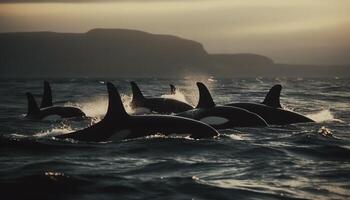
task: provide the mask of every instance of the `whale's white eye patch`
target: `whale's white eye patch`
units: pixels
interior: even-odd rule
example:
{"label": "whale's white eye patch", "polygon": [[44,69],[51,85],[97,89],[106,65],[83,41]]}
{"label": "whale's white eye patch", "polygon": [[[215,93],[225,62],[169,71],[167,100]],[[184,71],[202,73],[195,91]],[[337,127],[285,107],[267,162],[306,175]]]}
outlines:
{"label": "whale's white eye patch", "polygon": [[220,125],[224,124],[229,121],[229,120],[223,117],[214,116],[211,116],[207,117],[200,119],[200,121],[206,123],[210,125]]}

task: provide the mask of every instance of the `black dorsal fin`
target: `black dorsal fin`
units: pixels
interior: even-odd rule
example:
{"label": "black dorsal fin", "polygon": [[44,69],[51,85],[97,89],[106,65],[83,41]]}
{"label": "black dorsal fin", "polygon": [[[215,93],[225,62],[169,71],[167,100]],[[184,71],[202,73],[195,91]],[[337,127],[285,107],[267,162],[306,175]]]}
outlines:
{"label": "black dorsal fin", "polygon": [[215,106],[215,104],[210,93],[208,89],[203,83],[199,82],[196,83],[199,90],[199,100],[198,104],[196,108],[210,108]]}
{"label": "black dorsal fin", "polygon": [[174,95],[176,92],[176,87],[172,84],[170,84],[170,94]]}
{"label": "black dorsal fin", "polygon": [[52,93],[51,88],[49,82],[45,81],[44,82],[44,90],[43,94],[40,108],[43,108],[53,106],[52,99]]}
{"label": "black dorsal fin", "polygon": [[108,95],[109,99],[107,112],[104,118],[105,119],[112,120],[116,123],[118,123],[119,122],[114,120],[116,120],[125,118],[128,116],[127,112],[126,112],[119,93],[116,88],[111,82],[107,82]]}
{"label": "black dorsal fin", "polygon": [[279,84],[277,84],[272,87],[267,94],[262,104],[264,104],[271,107],[278,108],[282,108],[280,102],[280,95],[282,88],[283,87]]}
{"label": "black dorsal fin", "polygon": [[26,94],[28,103],[28,106],[27,115],[31,115],[36,114],[40,112],[40,110],[33,95],[31,93],[27,92]]}
{"label": "black dorsal fin", "polygon": [[137,82],[131,81],[130,83],[132,88],[133,98],[132,100],[133,102],[138,101],[142,101],[144,98],[145,100],[145,98],[142,93],[140,89],[136,83]]}

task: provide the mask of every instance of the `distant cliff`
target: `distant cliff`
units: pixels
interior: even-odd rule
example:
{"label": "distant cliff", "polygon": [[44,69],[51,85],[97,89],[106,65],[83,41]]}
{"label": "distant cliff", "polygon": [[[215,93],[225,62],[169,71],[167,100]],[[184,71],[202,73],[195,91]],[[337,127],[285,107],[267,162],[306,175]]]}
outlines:
{"label": "distant cliff", "polygon": [[199,65],[208,55],[200,43],[168,35],[157,35],[139,31],[120,29],[95,29],[83,34],[69,33],[37,32],[17,33],[4,33],[0,34],[0,63],[2,73],[12,74],[16,73],[28,75],[49,75],[53,73],[59,76],[108,76],[133,75],[131,74],[144,75],[158,73],[173,73],[175,67],[183,68],[189,66]]}
{"label": "distant cliff", "polygon": [[241,65],[247,66],[260,65],[269,65],[273,64],[273,60],[265,56],[258,55],[254,54],[211,54],[210,57],[213,64],[216,64],[224,66]]}
{"label": "distant cliff", "polygon": [[[11,33],[0,33],[0,77],[116,77],[165,77],[184,76],[192,73],[198,73],[222,76],[236,76],[275,75],[279,66],[284,65],[275,65],[271,59],[264,56],[252,54],[208,54],[201,43],[169,35],[152,34],[140,31],[123,29],[94,29],[84,33],[27,32]],[[288,70],[293,72],[293,67],[288,66]]]}

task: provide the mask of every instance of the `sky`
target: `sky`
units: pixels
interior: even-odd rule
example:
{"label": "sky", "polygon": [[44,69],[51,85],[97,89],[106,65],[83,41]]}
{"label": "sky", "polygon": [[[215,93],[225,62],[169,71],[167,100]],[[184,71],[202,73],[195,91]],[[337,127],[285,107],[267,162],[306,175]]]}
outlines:
{"label": "sky", "polygon": [[299,64],[336,65],[350,64],[350,0],[79,0],[0,0],[0,32],[37,31],[76,32],[85,32],[94,28],[120,28],[135,29],[153,33],[176,35],[185,38],[201,42],[209,53],[253,53],[268,56],[278,63]]}

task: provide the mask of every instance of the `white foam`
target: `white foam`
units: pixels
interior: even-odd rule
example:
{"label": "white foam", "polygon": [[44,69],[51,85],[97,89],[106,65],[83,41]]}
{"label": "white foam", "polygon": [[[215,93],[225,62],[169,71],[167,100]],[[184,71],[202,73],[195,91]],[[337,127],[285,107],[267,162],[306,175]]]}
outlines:
{"label": "white foam", "polygon": [[130,104],[132,100],[132,96],[127,96],[129,95],[122,94],[121,97],[124,107],[127,113],[132,114],[136,111],[131,107],[131,105]]}
{"label": "white foam", "polygon": [[244,140],[244,138],[239,135],[235,134],[230,134],[229,137],[234,140]]}
{"label": "white foam", "polygon": [[324,136],[329,137],[333,137],[333,134],[331,129],[327,128],[324,126],[322,126],[318,131],[318,133]]}
{"label": "white foam", "polygon": [[215,76],[210,76],[207,80],[210,82],[217,82],[217,80],[213,77]]}
{"label": "white foam", "polygon": [[70,126],[64,125],[60,127],[51,128],[53,129],[49,130],[48,130],[34,134],[35,137],[42,137],[55,136],[63,134],[66,134],[74,131]]}
{"label": "white foam", "polygon": [[283,105],[285,104],[281,105],[283,107],[281,108],[288,111],[292,111],[293,113],[294,109],[293,108],[287,105]]}
{"label": "white foam", "polygon": [[96,118],[102,118],[105,114],[107,110],[108,104],[108,98],[106,97],[97,97],[95,98],[87,100],[89,101],[78,103],[72,103],[68,102],[65,106],[71,106],[80,108],[86,115],[86,116]]}
{"label": "white foam", "polygon": [[308,117],[317,122],[334,121],[339,122],[343,122],[342,120],[338,119],[336,119],[329,109],[325,109],[323,110],[322,110],[316,113],[305,115]]}

